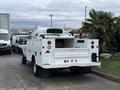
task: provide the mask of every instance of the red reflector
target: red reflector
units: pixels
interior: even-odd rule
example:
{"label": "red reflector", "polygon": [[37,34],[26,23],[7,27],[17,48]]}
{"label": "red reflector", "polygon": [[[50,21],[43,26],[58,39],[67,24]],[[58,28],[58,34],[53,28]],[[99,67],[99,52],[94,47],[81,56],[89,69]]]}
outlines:
{"label": "red reflector", "polygon": [[51,44],[51,41],[46,42],[49,44]]}

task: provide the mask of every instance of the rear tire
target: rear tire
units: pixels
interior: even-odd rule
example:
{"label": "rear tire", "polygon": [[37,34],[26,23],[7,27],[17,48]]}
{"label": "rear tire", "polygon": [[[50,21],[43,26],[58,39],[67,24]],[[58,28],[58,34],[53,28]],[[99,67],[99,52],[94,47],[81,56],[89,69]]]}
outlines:
{"label": "rear tire", "polygon": [[33,64],[32,67],[34,76],[39,77],[40,69],[41,68],[37,65],[36,64],[35,60],[33,60]]}
{"label": "rear tire", "polygon": [[17,54],[20,54],[21,52],[21,50],[18,46],[17,48]]}
{"label": "rear tire", "polygon": [[91,72],[91,67],[82,67],[81,69],[80,67],[81,73],[82,74],[92,73]]}
{"label": "rear tire", "polygon": [[75,74],[79,74],[80,73],[80,69],[78,68],[72,68],[70,69],[71,73]]}
{"label": "rear tire", "polygon": [[86,74],[91,72],[91,68],[89,67],[82,67],[80,68],[72,68],[70,69],[72,73],[77,74]]}
{"label": "rear tire", "polygon": [[23,56],[22,59],[22,64],[26,64],[27,62],[26,57]]}
{"label": "rear tire", "polygon": [[12,49],[8,50],[8,54],[11,55],[12,54],[11,50]]}
{"label": "rear tire", "polygon": [[51,71],[50,73],[51,70],[44,69],[37,65],[36,64],[35,58],[33,56],[32,61],[33,66],[32,64],[33,72],[34,76],[43,78],[47,78],[51,76]]}
{"label": "rear tire", "polygon": [[51,74],[51,70],[47,70],[47,69],[40,68],[40,77],[43,78],[47,78],[51,77],[52,73]]}

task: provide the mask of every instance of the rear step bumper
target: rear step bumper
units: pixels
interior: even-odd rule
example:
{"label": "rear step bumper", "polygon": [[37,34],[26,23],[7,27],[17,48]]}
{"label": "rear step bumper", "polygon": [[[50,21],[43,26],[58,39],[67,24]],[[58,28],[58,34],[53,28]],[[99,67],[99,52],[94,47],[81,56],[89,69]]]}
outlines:
{"label": "rear step bumper", "polygon": [[100,67],[101,65],[101,63],[99,62],[94,62],[90,63],[83,63],[79,64],[81,63],[77,64],[79,63],[69,64],[55,65],[43,65],[42,68],[49,69],[50,69],[54,68],[52,69],[57,68],[64,68],[77,67]]}

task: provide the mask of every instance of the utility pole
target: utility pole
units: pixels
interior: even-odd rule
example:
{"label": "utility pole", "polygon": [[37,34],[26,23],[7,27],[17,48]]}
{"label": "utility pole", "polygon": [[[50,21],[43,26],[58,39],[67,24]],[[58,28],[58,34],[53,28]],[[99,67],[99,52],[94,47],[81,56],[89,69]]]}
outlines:
{"label": "utility pole", "polygon": [[53,14],[49,14],[49,15],[51,19],[51,29],[52,27],[52,20]]}
{"label": "utility pole", "polygon": [[86,16],[87,10],[87,6],[85,6],[85,23],[86,21]]}

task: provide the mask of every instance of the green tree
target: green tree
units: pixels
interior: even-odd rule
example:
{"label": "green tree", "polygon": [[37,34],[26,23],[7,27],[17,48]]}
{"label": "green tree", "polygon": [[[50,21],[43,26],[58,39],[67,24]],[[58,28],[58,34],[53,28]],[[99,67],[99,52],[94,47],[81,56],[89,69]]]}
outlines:
{"label": "green tree", "polygon": [[112,45],[116,46],[118,52],[119,50],[120,52],[120,16],[115,18],[116,20],[114,26],[115,33],[114,31],[115,42],[113,42],[114,44]]}
{"label": "green tree", "polygon": [[116,19],[113,17],[113,13],[109,12],[99,11],[95,11],[93,8],[89,13],[89,18],[87,18],[87,19],[84,23],[83,21],[83,25],[82,28],[84,33],[88,33],[90,38],[91,38],[99,39],[100,41],[100,51],[104,51],[110,47],[110,42],[113,40],[114,36],[112,32],[114,32],[114,24]]}

